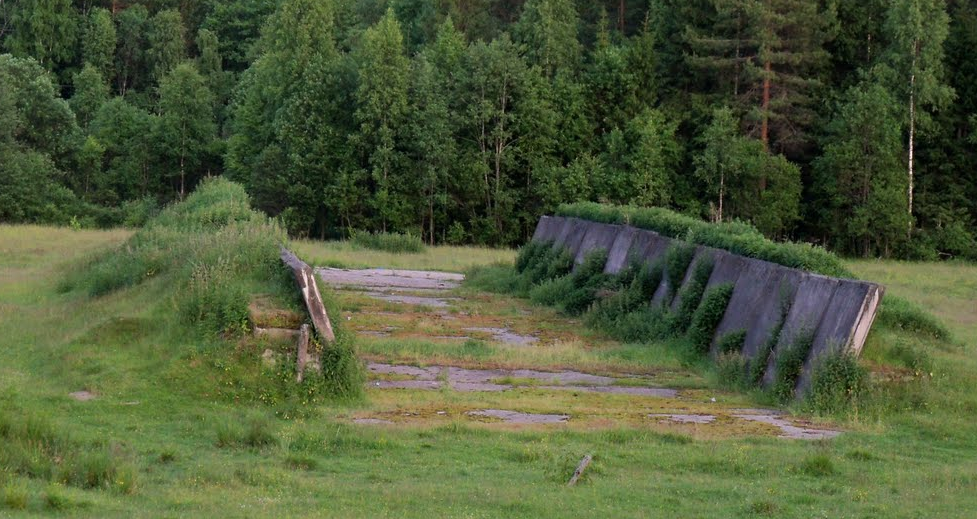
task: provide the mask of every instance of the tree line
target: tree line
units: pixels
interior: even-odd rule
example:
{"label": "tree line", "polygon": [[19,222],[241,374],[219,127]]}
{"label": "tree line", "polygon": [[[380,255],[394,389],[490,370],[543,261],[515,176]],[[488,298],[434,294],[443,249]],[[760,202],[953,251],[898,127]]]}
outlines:
{"label": "tree line", "polygon": [[0,220],[94,225],[137,224],[161,205],[183,197],[204,177],[220,174],[245,184],[257,207],[281,218],[293,236],[336,237],[352,229],[411,232],[432,243],[516,244],[530,235],[537,218],[563,202],[590,201],[665,207],[713,221],[744,220],[771,237],[812,241],[847,254],[920,258],[977,256],[977,52],[977,3],[972,0],[601,0],[205,0],[21,0],[0,7],[0,153]]}

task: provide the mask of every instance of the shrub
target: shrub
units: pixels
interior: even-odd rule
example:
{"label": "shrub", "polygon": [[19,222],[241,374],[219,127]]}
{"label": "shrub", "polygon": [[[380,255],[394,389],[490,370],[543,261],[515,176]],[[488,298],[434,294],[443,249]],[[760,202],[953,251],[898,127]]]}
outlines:
{"label": "shrub", "polygon": [[718,340],[718,352],[721,354],[740,353],[743,348],[747,332],[745,329],[740,329],[725,334]]}
{"label": "shrub", "polygon": [[387,232],[378,232],[374,233],[363,231],[355,231],[351,233],[351,243],[356,246],[368,249],[396,253],[419,253],[424,252],[425,246],[420,237],[411,234],[407,234]]}
{"label": "shrub", "polygon": [[693,315],[687,335],[693,351],[701,355],[708,353],[716,329],[722,319],[732,295],[733,286],[730,282],[710,288],[705,294],[700,304]]}
{"label": "shrub", "polygon": [[245,334],[248,330],[249,314],[248,310],[249,298],[248,290],[241,281],[237,279],[228,261],[224,258],[219,258],[214,264],[199,264],[194,266],[187,288],[180,302],[180,311],[189,323],[197,325],[209,332],[228,336]]}
{"label": "shrub", "polygon": [[24,510],[27,506],[29,498],[29,494],[27,488],[22,485],[12,483],[8,483],[3,489],[2,496],[2,503],[5,508],[16,510]]}
{"label": "shrub", "polygon": [[555,213],[560,216],[573,217],[605,223],[627,224],[691,243],[719,248],[737,254],[831,276],[850,278],[852,274],[837,257],[822,248],[806,244],[786,242],[776,243],[764,237],[753,227],[740,222],[714,224],[659,208],[649,208],[630,206],[618,206],[585,202],[561,205]]}
{"label": "shrub", "polygon": [[273,431],[273,425],[267,417],[259,414],[251,414],[240,419],[234,420],[224,420],[219,423],[216,430],[216,440],[215,445],[222,448],[231,447],[239,447],[257,449],[277,444],[277,437]]}
{"label": "shrub", "polygon": [[837,413],[849,408],[857,399],[865,388],[867,381],[867,372],[859,366],[854,355],[848,352],[834,352],[816,360],[810,388],[806,398],[806,402],[809,408],[816,413],[825,414]]}
{"label": "shrub", "polygon": [[807,475],[815,477],[823,477],[833,475],[836,471],[833,462],[826,454],[817,454],[808,457],[801,463],[800,470]]}
{"label": "shrub", "polygon": [[803,331],[795,338],[793,342],[781,351],[777,353],[775,378],[771,390],[775,398],[783,404],[790,402],[794,397],[796,385],[802,373],[803,367],[813,344],[813,333],[809,331]]}
{"label": "shrub", "polygon": [[615,323],[620,323],[627,315],[640,310],[648,306],[663,277],[663,270],[662,263],[658,262],[653,265],[643,264],[639,267],[630,268],[628,273],[620,277],[618,282],[622,283],[631,278],[627,286],[609,297],[598,301],[588,313],[585,320],[588,325],[596,329],[610,333],[615,327]]}
{"label": "shrub", "polygon": [[695,252],[695,247],[688,243],[677,241],[670,246],[666,252],[664,258],[666,279],[668,284],[668,295],[665,303],[669,303],[675,296],[681,285]]}
{"label": "shrub", "polygon": [[716,369],[717,379],[721,387],[728,389],[741,389],[746,387],[747,361],[740,352],[723,352],[716,358]]}
{"label": "shrub", "polygon": [[694,313],[699,306],[714,266],[714,260],[711,255],[701,258],[695,265],[692,276],[682,289],[680,295],[679,304],[672,321],[673,330],[676,335],[686,332],[691,322]]}
{"label": "shrub", "polygon": [[951,334],[948,328],[934,316],[928,313],[912,302],[898,297],[886,296],[881,305],[878,316],[879,322],[883,325],[942,340],[950,340]]}

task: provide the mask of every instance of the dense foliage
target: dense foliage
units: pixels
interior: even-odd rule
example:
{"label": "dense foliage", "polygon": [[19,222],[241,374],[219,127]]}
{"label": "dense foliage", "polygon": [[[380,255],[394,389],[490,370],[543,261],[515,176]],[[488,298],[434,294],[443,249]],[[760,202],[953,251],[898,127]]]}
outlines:
{"label": "dense foliage", "polygon": [[427,242],[513,244],[526,239],[538,217],[566,203],[587,201],[671,208],[696,219],[749,222],[769,238],[790,237],[854,255],[974,256],[977,207],[977,53],[977,4],[959,0],[894,0],[886,2],[712,0],[586,1],[578,0],[295,0],[115,1],[25,0],[0,4],[0,78],[0,220],[105,225],[140,222],[148,209],[182,197],[206,176],[224,174],[244,184],[258,208],[281,218],[292,235],[333,236],[355,229],[414,234]]}

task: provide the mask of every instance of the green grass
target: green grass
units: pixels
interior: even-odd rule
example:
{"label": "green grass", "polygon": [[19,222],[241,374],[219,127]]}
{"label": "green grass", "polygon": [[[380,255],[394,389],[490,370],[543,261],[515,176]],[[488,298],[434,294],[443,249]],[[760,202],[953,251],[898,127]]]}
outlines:
{"label": "green grass", "polygon": [[382,232],[355,231],[352,234],[350,241],[353,245],[366,249],[396,253],[419,253],[425,251],[425,246],[420,237],[409,234]]}
{"label": "green grass", "polygon": [[442,246],[426,247],[419,253],[405,254],[394,252],[370,250],[359,247],[348,241],[295,240],[290,243],[295,252],[311,265],[324,267],[347,268],[374,268],[378,267],[456,272],[463,272],[476,265],[485,265],[502,262],[510,263],[514,260],[516,251],[507,249],[493,249],[481,247]]}
{"label": "green grass", "polygon": [[[64,483],[0,468],[0,517],[392,517],[419,518],[442,517],[970,517],[977,506],[977,426],[972,422],[977,410],[977,312],[973,312],[977,267],[963,265],[856,262],[851,266],[860,276],[888,284],[889,293],[914,301],[946,322],[956,340],[950,343],[880,323],[867,342],[862,361],[876,379],[860,407],[836,418],[847,433],[832,441],[811,443],[752,436],[702,438],[683,432],[663,432],[636,426],[531,429],[493,428],[449,417],[436,426],[353,427],[348,417],[405,396],[372,391],[363,403],[316,402],[294,408],[265,402],[244,383],[248,372],[261,366],[212,355],[227,343],[187,329],[172,301],[172,287],[160,276],[92,298],[82,291],[58,292],[63,275],[94,251],[121,245],[131,233],[0,226],[0,409],[20,423],[27,419],[43,422],[77,449],[118,454],[138,482],[131,493]],[[511,352],[478,342],[449,349],[421,342],[370,346],[375,353],[433,354],[479,360],[510,356],[529,363],[545,360],[546,353]],[[594,350],[579,362],[598,364],[603,357],[628,366],[678,365],[666,346],[632,345],[609,351]],[[399,254],[397,267],[459,269],[451,266],[513,259],[511,251],[458,259],[459,249],[432,248],[410,260]],[[565,488],[569,470],[587,452],[595,455],[594,464],[577,488]],[[416,392],[405,397],[434,406],[457,404],[460,395]],[[926,353],[931,371],[916,376],[907,368],[896,378],[891,371],[918,360],[919,351]],[[529,399],[529,395],[481,395],[477,405],[498,405],[500,398]],[[95,401],[77,402],[66,395],[83,388],[99,395]],[[356,253],[332,243],[334,257],[354,261]],[[703,390],[701,400],[740,398],[715,390]],[[525,403],[540,412],[554,409],[543,397]],[[554,365],[568,360],[568,349],[551,357]],[[565,401],[610,402],[563,394]],[[382,256],[368,256],[380,267]],[[219,447],[221,429],[228,443]],[[85,465],[97,469],[104,459]]]}

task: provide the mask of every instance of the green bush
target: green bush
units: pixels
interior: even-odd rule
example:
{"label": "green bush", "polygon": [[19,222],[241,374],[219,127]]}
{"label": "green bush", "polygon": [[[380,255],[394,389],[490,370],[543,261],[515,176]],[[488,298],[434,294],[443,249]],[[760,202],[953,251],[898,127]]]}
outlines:
{"label": "green bush", "polygon": [[892,296],[886,296],[883,300],[878,313],[879,324],[942,340],[951,340],[951,334],[948,328],[935,317],[908,300]]}
{"label": "green bush", "polygon": [[228,261],[224,258],[218,258],[217,262],[210,264],[199,264],[194,266],[187,288],[180,300],[180,311],[188,322],[200,326],[208,332],[227,336],[242,335],[248,331],[248,306],[250,298],[247,288],[243,282],[237,278]]}
{"label": "green bush", "polygon": [[840,412],[850,408],[865,388],[867,383],[867,373],[864,368],[858,365],[856,357],[852,354],[847,352],[836,352],[816,359],[811,384],[806,399],[807,406],[814,412],[821,414],[831,414]]}
{"label": "green bush", "polygon": [[794,338],[792,343],[777,353],[776,360],[776,372],[771,391],[775,398],[784,405],[794,399],[796,386],[813,343],[813,333],[809,331],[804,331]]}
{"label": "green bush", "polygon": [[678,307],[675,312],[672,322],[674,334],[678,335],[686,332],[691,323],[694,313],[701,303],[705,290],[714,267],[714,258],[709,254],[697,261],[691,277],[681,290]]}
{"label": "green bush", "polygon": [[747,361],[742,354],[737,351],[735,352],[725,352],[720,354],[716,359],[716,374],[719,385],[725,389],[744,389],[746,386],[747,366]]}
{"label": "green bush", "polygon": [[703,355],[707,354],[710,348],[713,336],[717,327],[722,319],[732,295],[733,286],[730,282],[710,288],[705,294],[700,304],[694,313],[687,334],[689,341],[694,352]]}
{"label": "green bush", "polygon": [[700,245],[710,246],[744,256],[756,258],[791,267],[836,277],[851,278],[852,274],[837,257],[822,248],[806,244],[786,242],[776,243],[766,238],[753,227],[739,222],[716,224],[710,223],[661,208],[649,208],[630,206],[619,206],[585,202],[561,205],[556,212],[557,216],[572,217],[605,223],[624,224],[656,232],[662,235]]}
{"label": "green bush", "polygon": [[612,295],[597,302],[586,315],[585,321],[589,326],[613,335],[612,331],[621,324],[628,314],[636,312],[649,305],[652,298],[663,277],[664,270],[661,262],[657,262],[653,265],[642,263],[640,267],[630,267],[624,275],[619,278],[618,283],[627,283],[626,287],[620,289]]}
{"label": "green bush", "polygon": [[410,234],[406,234],[387,232],[378,232],[374,233],[365,231],[352,231],[350,240],[353,245],[367,249],[396,253],[419,253],[424,252],[425,246],[420,237]]}
{"label": "green bush", "polygon": [[724,334],[719,340],[717,345],[719,354],[739,353],[742,351],[747,333],[746,329],[740,329]]}
{"label": "green bush", "polygon": [[130,461],[130,456],[119,445],[84,444],[74,440],[62,430],[56,428],[48,422],[28,413],[0,410],[0,466],[15,473],[26,477],[59,482],[80,488],[95,489],[111,489],[127,495],[135,491],[138,474]]}
{"label": "green bush", "polygon": [[665,303],[670,303],[674,298],[683,282],[687,270],[694,256],[695,250],[694,245],[680,241],[675,241],[667,250],[664,257],[665,267],[665,275],[668,286],[668,294]]}
{"label": "green bush", "polygon": [[215,445],[222,448],[235,447],[258,449],[269,446],[277,445],[278,441],[271,420],[263,415],[255,413],[232,420],[226,419],[218,423],[216,430],[216,440]]}

